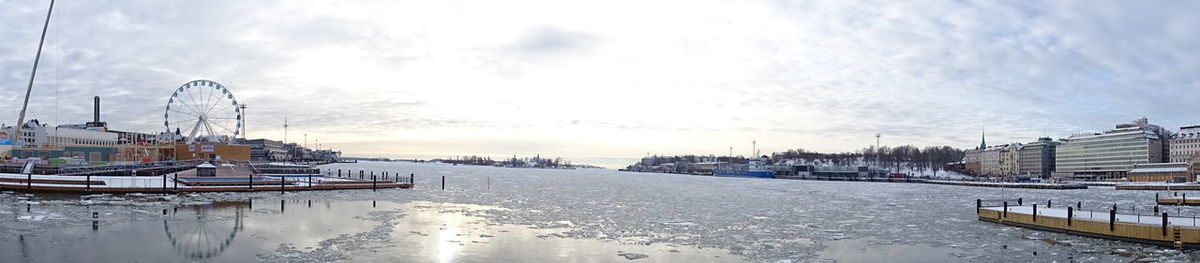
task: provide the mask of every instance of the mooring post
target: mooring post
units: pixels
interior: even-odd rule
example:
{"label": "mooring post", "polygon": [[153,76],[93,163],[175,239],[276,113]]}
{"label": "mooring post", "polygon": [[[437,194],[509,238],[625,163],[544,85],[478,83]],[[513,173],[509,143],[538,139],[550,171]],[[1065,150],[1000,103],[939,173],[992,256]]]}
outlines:
{"label": "mooring post", "polygon": [[1083,209],[1081,207],[1081,201],[1077,201],[1077,207],[1075,208],[1079,209]]}
{"label": "mooring post", "polygon": [[311,190],[312,188],[312,174],[309,174],[308,177],[308,184],[307,188]]}
{"label": "mooring post", "polygon": [[1110,220],[1109,225],[1110,231],[1115,231],[1115,224],[1116,218],[1115,214],[1116,210],[1114,209],[1112,210],[1110,210]]}
{"label": "mooring post", "polygon": [[338,169],[337,177],[340,178],[342,175],[342,170],[340,169]]}
{"label": "mooring post", "polygon": [[176,192],[178,192],[178,173],[175,173],[173,176],[173,190]]}
{"label": "mooring post", "polygon": [[1168,217],[1168,213],[1164,212],[1162,214],[1162,235],[1165,236],[1167,235]]}
{"label": "mooring post", "polygon": [[441,185],[441,189],[444,190],[445,190],[445,177],[443,174],[442,178],[441,183],[442,181]]}
{"label": "mooring post", "polygon": [[281,194],[284,194],[285,186],[285,180],[286,176],[281,175],[280,178],[280,190]]}
{"label": "mooring post", "polygon": [[414,182],[415,176],[415,174],[414,173],[410,173],[410,177],[409,184],[413,184],[415,187],[415,180]]}
{"label": "mooring post", "polygon": [[1156,205],[1153,208],[1153,210],[1155,214],[1159,213],[1159,207],[1160,206]]}
{"label": "mooring post", "polygon": [[981,209],[982,205],[981,199],[977,199],[977,210],[976,208],[977,215]]}
{"label": "mooring post", "polygon": [[27,174],[27,191],[31,191],[32,189],[32,173],[28,173],[30,174]]}
{"label": "mooring post", "polygon": [[372,175],[372,188],[373,192],[376,191],[377,191],[377,183],[376,176],[374,175]]}
{"label": "mooring post", "polygon": [[1074,211],[1073,207],[1069,207],[1068,205],[1067,221],[1067,225],[1070,226],[1072,225],[1072,222]]}
{"label": "mooring post", "polygon": [[1037,207],[1036,203],[1033,203],[1032,205],[1033,209],[1032,216],[1032,220],[1033,222],[1037,222]]}
{"label": "mooring post", "polygon": [[1008,204],[1006,200],[1005,202],[1003,202],[1002,218],[1006,218],[1007,216]]}
{"label": "mooring post", "polygon": [[1052,200],[1048,199],[1047,202],[1047,208],[1050,208],[1052,205]]}
{"label": "mooring post", "polygon": [[1019,206],[1023,206],[1023,198],[1018,198],[1018,202],[1017,205]]}
{"label": "mooring post", "polygon": [[90,192],[91,190],[91,185],[90,174],[87,174],[86,177],[86,191]]}
{"label": "mooring post", "polygon": [[253,173],[249,173],[251,174],[248,174],[248,191],[253,191],[253,187],[254,183],[253,178]]}
{"label": "mooring post", "polygon": [[364,171],[362,170],[361,169],[359,174],[360,180],[364,179]]}
{"label": "mooring post", "polygon": [[167,175],[165,174],[163,175],[162,176],[162,195],[167,195],[167,189],[166,185],[167,179]]}

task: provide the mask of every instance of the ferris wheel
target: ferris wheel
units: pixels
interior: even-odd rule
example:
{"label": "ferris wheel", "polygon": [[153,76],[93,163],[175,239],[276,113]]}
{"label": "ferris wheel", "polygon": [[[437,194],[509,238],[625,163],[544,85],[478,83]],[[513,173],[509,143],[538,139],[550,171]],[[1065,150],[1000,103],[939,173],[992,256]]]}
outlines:
{"label": "ferris wheel", "polygon": [[178,135],[177,139],[182,139],[188,143],[199,142],[228,142],[240,134],[243,119],[240,106],[231,92],[224,86],[214,81],[208,80],[194,80],[184,84],[175,90],[168,101],[164,115],[164,123],[168,134]]}

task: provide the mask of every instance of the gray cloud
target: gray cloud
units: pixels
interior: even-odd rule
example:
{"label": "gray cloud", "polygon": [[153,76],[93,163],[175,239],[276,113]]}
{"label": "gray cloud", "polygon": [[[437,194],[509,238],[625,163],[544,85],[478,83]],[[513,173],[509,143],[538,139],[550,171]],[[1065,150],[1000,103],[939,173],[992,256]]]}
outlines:
{"label": "gray cloud", "polygon": [[[893,143],[974,145],[983,126],[995,141],[1024,141],[1047,135],[1061,137],[1080,130],[1098,130],[1142,116],[1168,127],[1194,124],[1198,106],[1190,100],[1200,95],[1200,20],[1189,12],[1200,4],[1139,2],[886,1],[864,2],[761,1],[728,6],[723,3],[695,2],[697,8],[642,17],[620,11],[592,10],[528,19],[539,13],[483,18],[427,5],[413,13],[397,13],[414,8],[380,8],[378,2],[334,3],[335,9],[268,1],[163,1],[159,2],[90,1],[59,3],[30,107],[30,117],[69,123],[88,121],[90,96],[104,96],[106,119],[115,127],[145,131],[161,130],[161,112],[171,89],[194,78],[212,78],[231,87],[241,102],[249,104],[251,134],[276,134],[285,118],[310,133],[363,136],[452,128],[493,132],[487,136],[545,129],[584,128],[723,136],[730,140],[769,136],[795,143],[822,143],[795,147],[836,151],[857,149],[878,132]],[[14,123],[33,57],[45,4],[38,1],[0,1],[0,95],[0,121]],[[622,16],[598,26],[571,19],[591,14]],[[585,139],[537,147],[541,149],[568,149]],[[512,24],[471,31],[488,19]],[[577,116],[535,117],[546,112],[578,112]],[[603,27],[624,22],[636,27]],[[572,79],[553,78],[568,73]],[[587,86],[601,81],[606,87]]]}

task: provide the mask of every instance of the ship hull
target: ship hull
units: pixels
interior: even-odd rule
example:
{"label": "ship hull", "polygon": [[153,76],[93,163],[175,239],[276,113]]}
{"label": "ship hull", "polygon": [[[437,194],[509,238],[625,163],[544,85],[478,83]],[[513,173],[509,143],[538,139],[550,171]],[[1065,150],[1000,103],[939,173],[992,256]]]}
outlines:
{"label": "ship hull", "polygon": [[773,178],[774,176],[773,172],[769,171],[730,171],[718,170],[713,172],[715,176],[732,177],[742,177],[765,178]]}

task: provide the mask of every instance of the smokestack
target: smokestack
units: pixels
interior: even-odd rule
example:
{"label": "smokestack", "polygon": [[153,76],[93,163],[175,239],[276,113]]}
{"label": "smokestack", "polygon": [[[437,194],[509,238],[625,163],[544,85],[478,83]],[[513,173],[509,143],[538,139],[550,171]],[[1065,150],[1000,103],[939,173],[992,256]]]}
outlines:
{"label": "smokestack", "polygon": [[96,123],[100,123],[100,97],[95,95],[94,100],[94,122]]}

